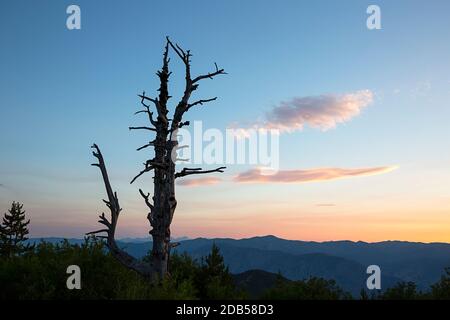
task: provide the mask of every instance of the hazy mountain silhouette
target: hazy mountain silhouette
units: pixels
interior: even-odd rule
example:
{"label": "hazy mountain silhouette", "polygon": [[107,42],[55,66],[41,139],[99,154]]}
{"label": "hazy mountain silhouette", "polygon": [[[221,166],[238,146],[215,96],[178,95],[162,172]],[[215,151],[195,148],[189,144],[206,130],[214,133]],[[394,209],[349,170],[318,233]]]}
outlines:
{"label": "hazy mountain silhouette", "polygon": [[297,255],[320,253],[339,257],[354,261],[366,267],[372,264],[379,265],[383,274],[407,281],[415,281],[420,288],[426,288],[439,279],[445,267],[450,267],[450,244],[444,243],[423,243],[399,241],[386,241],[374,243],[345,241],[313,242],[280,239],[274,236],[265,236],[238,240],[232,239],[207,239],[201,238],[182,242],[182,246],[178,247],[179,250],[184,250],[188,252],[194,251],[198,248],[215,242],[220,247],[224,244],[242,248],[248,248],[272,251],[277,251]]}
{"label": "hazy mountain silhouette", "polygon": [[[396,241],[387,241],[375,243],[344,241],[314,242],[281,239],[274,236],[264,236],[238,240],[225,238],[215,239],[200,238],[181,241],[181,245],[174,249],[178,252],[186,252],[190,255],[199,259],[209,253],[213,243],[219,246],[226,262],[229,266],[232,273],[237,274],[255,269],[273,273],[281,272],[284,277],[292,280],[303,279],[312,276],[334,279],[343,289],[355,294],[364,287],[367,278],[366,269],[368,265],[375,264],[380,266],[382,271],[382,287],[386,288],[399,281],[415,281],[420,288],[425,289],[438,280],[446,267],[450,267],[450,244],[442,243],[423,243]],[[119,242],[120,245],[133,256],[140,258],[146,255],[151,246],[149,242]],[[62,238],[45,238],[46,241],[59,242]],[[81,239],[68,239],[73,243],[81,243]]]}
{"label": "hazy mountain silhouette", "polygon": [[[312,277],[319,277],[335,280],[339,286],[353,294],[358,294],[366,285],[366,280],[368,276],[366,272],[367,267],[349,259],[322,253],[292,254],[280,251],[235,246],[228,243],[219,241],[215,242],[219,247],[222,254],[232,273],[240,273],[254,269],[258,269],[273,273],[280,273],[285,277],[292,280],[300,280]],[[195,248],[190,248],[181,246],[177,248],[178,252],[186,252],[195,258],[200,259],[208,254],[211,249],[212,242],[197,246],[197,243],[193,243]],[[402,279],[382,273],[382,282],[384,286],[390,287]]]}

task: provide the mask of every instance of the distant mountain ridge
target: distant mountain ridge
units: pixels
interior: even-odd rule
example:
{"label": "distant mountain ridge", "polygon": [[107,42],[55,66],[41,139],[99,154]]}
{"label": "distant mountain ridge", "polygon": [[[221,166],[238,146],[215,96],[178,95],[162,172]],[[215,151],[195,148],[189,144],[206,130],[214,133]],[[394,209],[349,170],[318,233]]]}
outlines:
{"label": "distant mountain ridge", "polygon": [[[214,239],[199,238],[179,241],[181,245],[173,249],[178,252],[185,252],[195,258],[199,259],[209,253],[213,243],[218,245],[231,272],[235,274],[256,269],[272,273],[280,273],[288,279],[295,280],[316,276],[335,280],[343,289],[357,295],[359,290],[365,287],[365,282],[368,276],[365,271],[368,265],[374,264],[380,266],[382,273],[382,288],[386,288],[400,281],[413,281],[422,289],[426,289],[433,283],[438,281],[445,267],[450,267],[450,244],[444,243],[425,243],[398,241],[386,241],[374,243],[346,241],[339,241],[317,242],[281,239],[274,236],[263,236],[243,239],[218,238]],[[132,255],[140,258],[146,255],[151,247],[151,242],[127,242],[119,241],[120,245]],[[63,238],[44,238],[45,241],[58,242]],[[73,243],[82,243],[81,239],[68,239]]]}

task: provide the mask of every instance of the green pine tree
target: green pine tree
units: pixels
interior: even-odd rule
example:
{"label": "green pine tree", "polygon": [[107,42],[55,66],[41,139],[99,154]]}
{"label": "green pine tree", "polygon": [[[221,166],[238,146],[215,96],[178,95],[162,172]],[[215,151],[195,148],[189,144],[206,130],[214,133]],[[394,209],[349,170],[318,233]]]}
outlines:
{"label": "green pine tree", "polygon": [[202,260],[197,277],[196,282],[199,293],[200,299],[239,299],[243,297],[243,294],[236,289],[233,279],[228,267],[225,263],[223,257],[220,253],[219,247],[214,242],[210,254],[203,259]]}
{"label": "green pine tree", "polygon": [[25,216],[25,212],[23,209],[23,205],[17,202],[13,202],[11,208],[8,213],[5,213],[3,219],[0,230],[0,255],[4,257],[11,257],[22,254],[30,250],[31,246],[23,244],[28,238],[26,237],[29,232],[28,227],[27,227],[31,220],[26,220]]}
{"label": "green pine tree", "polygon": [[204,263],[204,272],[209,276],[217,276],[222,277],[228,275],[229,273],[228,267],[225,265],[223,257],[220,253],[220,250],[218,246],[217,246],[214,242],[212,246],[211,253],[207,256],[206,257]]}

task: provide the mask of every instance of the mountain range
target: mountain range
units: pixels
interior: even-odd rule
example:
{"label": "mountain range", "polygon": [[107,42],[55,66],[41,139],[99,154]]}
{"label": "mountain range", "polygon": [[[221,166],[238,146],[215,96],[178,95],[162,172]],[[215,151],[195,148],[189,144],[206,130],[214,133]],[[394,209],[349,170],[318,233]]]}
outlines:
{"label": "mountain range", "polygon": [[[219,247],[224,259],[230,270],[239,279],[245,277],[237,275],[250,271],[260,270],[265,271],[265,278],[271,279],[266,273],[279,273],[289,280],[297,280],[304,279],[314,276],[335,280],[343,289],[356,296],[366,285],[367,276],[366,270],[368,265],[378,265],[381,269],[381,284],[383,290],[400,281],[414,281],[420,289],[425,290],[432,284],[439,280],[446,267],[450,267],[450,244],[444,243],[426,243],[395,241],[387,241],[372,243],[363,242],[343,241],[314,242],[282,239],[274,236],[264,236],[244,239],[217,238],[213,239],[200,238],[192,239],[179,239],[181,245],[173,249],[179,253],[185,252],[194,258],[199,259],[209,253],[214,242]],[[151,241],[131,241],[127,238],[126,241],[119,240],[120,245],[133,256],[140,258],[146,255],[151,247]],[[44,238],[43,240],[51,242],[59,242],[63,238]],[[72,243],[82,243],[82,239],[67,239]],[[30,239],[31,243],[40,239]],[[256,278],[260,272],[251,276]]]}

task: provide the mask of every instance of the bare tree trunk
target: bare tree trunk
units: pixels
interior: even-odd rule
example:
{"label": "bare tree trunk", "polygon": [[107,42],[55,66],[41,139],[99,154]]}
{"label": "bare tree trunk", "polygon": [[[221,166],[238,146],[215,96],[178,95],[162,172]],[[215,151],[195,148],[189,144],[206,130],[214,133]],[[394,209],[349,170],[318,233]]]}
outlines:
{"label": "bare tree trunk", "polygon": [[[167,38],[163,58],[163,66],[157,73],[160,80],[159,94],[158,98],[151,98],[143,94],[139,96],[144,109],[135,113],[147,114],[151,127],[129,127],[130,130],[146,130],[157,133],[155,139],[136,150],[140,151],[149,147],[153,147],[154,157],[146,161],[144,169],[130,181],[132,183],[146,172],[154,171],[153,183],[154,195],[150,200],[150,194],[145,194],[140,188],[139,191],[150,211],[147,217],[150,223],[153,242],[150,264],[145,264],[134,258],[118,247],[114,238],[115,230],[119,214],[121,210],[116,193],[112,191],[103,157],[98,146],[94,144],[94,155],[100,162],[92,165],[98,166],[101,170],[109,201],[104,200],[111,212],[111,219],[107,220],[103,213],[98,221],[107,227],[88,234],[106,233],[108,236],[99,236],[104,238],[112,254],[125,266],[151,279],[160,279],[168,273],[170,249],[177,244],[170,243],[171,236],[170,229],[177,203],[175,196],[175,179],[189,175],[216,172],[223,172],[224,166],[211,170],[203,170],[199,168],[183,168],[180,172],[176,172],[176,161],[173,157],[178,149],[177,130],[184,126],[189,125],[189,121],[183,121],[183,115],[192,107],[216,100],[216,97],[208,99],[202,99],[189,104],[190,95],[199,87],[198,82],[204,79],[210,79],[221,74],[225,74],[224,70],[218,68],[213,72],[191,78],[190,61],[190,51],[185,51]],[[167,101],[171,98],[168,91],[168,83],[171,72],[169,72],[169,48],[172,48],[185,65],[185,77],[186,83],[184,93],[182,98],[176,107],[172,119],[168,119]],[[157,119],[154,120],[148,101],[153,104],[157,112]]]}

